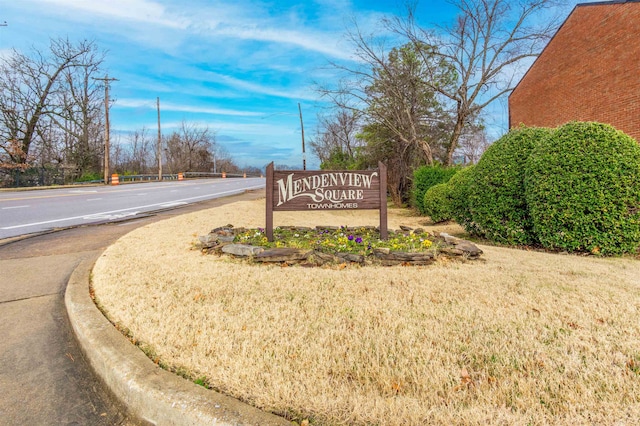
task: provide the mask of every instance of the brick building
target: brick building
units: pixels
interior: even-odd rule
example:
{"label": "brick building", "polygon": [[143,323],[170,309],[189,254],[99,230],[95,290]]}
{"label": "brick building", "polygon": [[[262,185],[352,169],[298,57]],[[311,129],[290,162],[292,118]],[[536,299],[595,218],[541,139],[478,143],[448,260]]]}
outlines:
{"label": "brick building", "polygon": [[532,126],[556,127],[570,121],[597,121],[609,124],[640,141],[640,0],[615,0],[577,5],[511,94],[509,98],[509,125],[514,128],[521,124]]}

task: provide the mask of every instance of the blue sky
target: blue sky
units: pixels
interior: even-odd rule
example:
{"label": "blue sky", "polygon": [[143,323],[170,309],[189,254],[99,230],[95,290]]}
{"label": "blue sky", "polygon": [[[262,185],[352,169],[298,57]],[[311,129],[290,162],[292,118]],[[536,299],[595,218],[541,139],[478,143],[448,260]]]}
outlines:
{"label": "blue sky", "polygon": [[[337,76],[327,65],[329,60],[349,64],[353,59],[344,35],[354,17],[362,28],[373,28],[383,16],[402,13],[403,1],[363,0],[256,1],[247,0],[0,0],[0,23],[6,21],[8,25],[0,28],[0,55],[5,55],[10,47],[24,52],[33,47],[45,51],[50,38],[67,37],[72,41],[90,39],[107,52],[105,67],[118,81],[112,83],[111,94],[115,101],[110,114],[112,130],[116,134],[148,127],[153,132],[157,127],[156,98],[160,96],[163,133],[168,133],[184,120],[208,127],[216,132],[217,138],[240,166],[263,166],[269,162],[302,166],[301,133],[297,103],[301,104],[307,142],[315,133],[317,113],[325,108],[314,89],[314,81],[329,82]],[[418,6],[418,15],[424,25],[449,23],[454,19],[455,9],[445,0],[422,0]],[[500,136],[507,128],[507,112],[504,102],[488,111],[487,121],[492,137]],[[307,147],[307,160],[310,168],[319,165]],[[577,2],[568,0],[562,9],[566,15]]]}

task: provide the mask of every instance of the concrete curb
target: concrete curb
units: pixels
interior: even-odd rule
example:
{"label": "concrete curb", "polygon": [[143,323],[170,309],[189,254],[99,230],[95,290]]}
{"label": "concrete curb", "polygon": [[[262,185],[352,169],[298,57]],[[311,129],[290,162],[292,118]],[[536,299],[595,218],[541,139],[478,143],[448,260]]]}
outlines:
{"label": "concrete curb", "polygon": [[116,330],[97,308],[89,295],[89,279],[96,256],[81,262],[70,277],[65,294],[65,304],[72,327],[81,348],[95,373],[123,405],[128,408],[129,414],[141,421],[156,425],[233,425],[290,426],[293,424],[282,418],[262,411],[234,399],[194,384],[158,367]]}

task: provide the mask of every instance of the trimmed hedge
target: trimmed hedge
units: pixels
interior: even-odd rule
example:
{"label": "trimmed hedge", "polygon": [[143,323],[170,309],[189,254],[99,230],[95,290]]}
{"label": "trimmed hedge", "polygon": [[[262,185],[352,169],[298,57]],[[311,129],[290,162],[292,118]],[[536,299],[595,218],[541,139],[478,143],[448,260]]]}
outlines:
{"label": "trimmed hedge", "polygon": [[452,167],[446,168],[440,165],[436,165],[432,166],[423,166],[415,170],[414,173],[412,197],[413,204],[422,215],[426,215],[423,204],[425,193],[432,187],[438,184],[445,183],[460,170],[458,167]]}
{"label": "trimmed hedge", "polygon": [[524,171],[527,160],[534,148],[554,132],[549,128],[521,127],[512,130],[490,146],[475,167],[469,197],[470,209],[478,234],[490,240],[509,245],[529,245],[535,243],[537,239],[533,231],[533,224],[528,211],[525,194],[524,181]]}
{"label": "trimmed hedge", "polygon": [[608,125],[597,123],[572,122],[556,130],[552,136],[541,141],[534,149],[527,162],[525,180],[526,198],[533,224],[533,229],[542,245],[550,249],[608,254],[634,253],[640,246],[640,145],[630,137]]}
{"label": "trimmed hedge", "polygon": [[452,218],[468,232],[472,234],[477,234],[477,230],[472,218],[469,203],[469,195],[473,179],[473,171],[475,167],[472,165],[459,170],[447,183],[448,189],[447,196],[449,203]]}
{"label": "trimmed hedge", "polygon": [[433,222],[436,223],[452,219],[451,208],[451,204],[448,197],[449,187],[447,183],[442,183],[433,186],[427,190],[424,196],[423,205],[425,215],[430,217]]}

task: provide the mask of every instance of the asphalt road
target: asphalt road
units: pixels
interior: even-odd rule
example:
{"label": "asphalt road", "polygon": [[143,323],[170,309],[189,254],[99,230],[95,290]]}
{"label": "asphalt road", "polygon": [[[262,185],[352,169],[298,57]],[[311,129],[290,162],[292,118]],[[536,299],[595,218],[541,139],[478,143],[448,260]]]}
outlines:
{"label": "asphalt road", "polygon": [[137,220],[78,227],[16,240],[12,239],[0,241],[0,345],[0,425],[112,425],[127,426],[141,424],[138,419],[131,418],[126,408],[119,404],[95,377],[76,341],[64,306],[64,293],[70,276],[79,263],[86,260],[93,261],[111,244],[121,236],[140,226],[169,217],[240,200],[255,199],[263,196],[264,191],[253,191],[232,197],[214,199],[160,212]]}
{"label": "asphalt road", "polygon": [[0,240],[11,237],[73,226],[112,221],[125,218],[132,219],[143,216],[150,212],[241,193],[245,191],[264,188],[265,180],[261,178],[239,178],[235,179],[205,179],[137,184],[52,189],[35,191],[0,191]]}

